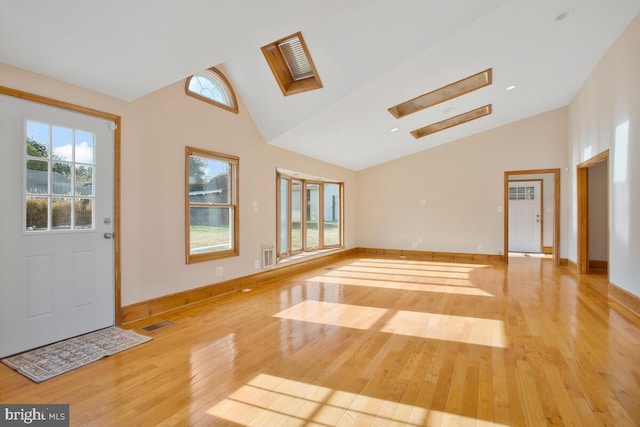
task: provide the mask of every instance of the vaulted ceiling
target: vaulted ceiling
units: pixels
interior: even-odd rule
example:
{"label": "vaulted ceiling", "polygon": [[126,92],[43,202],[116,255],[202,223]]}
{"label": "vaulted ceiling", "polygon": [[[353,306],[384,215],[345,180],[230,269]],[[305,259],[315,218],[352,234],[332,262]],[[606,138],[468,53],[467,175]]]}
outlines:
{"label": "vaulted ceiling", "polygon": [[[221,65],[267,143],[356,170],[360,170],[568,104],[612,43],[640,10],[639,0],[356,0],[240,0],[233,2],[206,0],[121,0],[99,1],[75,0],[3,0],[0,4],[0,61],[125,100],[134,100],[213,65]],[[260,50],[262,46],[301,30],[323,84],[321,89],[289,96],[283,96]],[[390,107],[487,69],[492,68],[493,84],[399,119],[388,112]],[[413,130],[491,104],[491,115],[417,139],[409,133]],[[516,85],[510,92],[504,88]]]}

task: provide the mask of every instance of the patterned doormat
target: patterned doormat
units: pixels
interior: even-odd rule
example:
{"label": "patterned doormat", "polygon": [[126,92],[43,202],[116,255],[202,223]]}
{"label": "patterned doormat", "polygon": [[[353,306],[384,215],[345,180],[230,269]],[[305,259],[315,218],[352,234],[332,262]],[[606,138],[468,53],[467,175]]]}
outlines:
{"label": "patterned doormat", "polygon": [[152,338],[130,330],[126,330],[116,327],[110,327],[45,346],[3,359],[3,363],[37,383],[41,382],[56,376],[133,347],[148,341]]}

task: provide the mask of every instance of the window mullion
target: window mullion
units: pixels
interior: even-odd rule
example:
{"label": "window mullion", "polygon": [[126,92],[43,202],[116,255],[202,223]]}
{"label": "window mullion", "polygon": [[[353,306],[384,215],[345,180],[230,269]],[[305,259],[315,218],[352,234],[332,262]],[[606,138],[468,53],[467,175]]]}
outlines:
{"label": "window mullion", "polygon": [[293,181],[290,177],[287,181],[288,183],[287,187],[288,195],[287,207],[288,211],[287,224],[287,233],[288,243],[287,254],[290,255],[293,253],[293,203],[292,199],[293,193],[292,189]]}
{"label": "window mullion", "polygon": [[308,204],[307,189],[307,181],[302,179],[301,184],[301,197],[302,201],[301,212],[301,232],[302,250],[306,252],[308,248],[307,243],[307,208]]}
{"label": "window mullion", "polygon": [[[53,199],[52,195],[53,191],[53,161],[49,158],[47,161],[47,207],[47,231],[52,231],[53,229],[52,223],[53,217],[52,213],[53,209],[52,202],[53,204]],[[51,150],[51,146],[50,144],[49,150]]]}
{"label": "window mullion", "polygon": [[[72,138],[72,162],[70,167],[71,169],[71,195],[70,199],[71,203],[70,212],[70,229],[75,229],[76,220],[75,219],[75,215],[76,197],[78,194],[76,187],[76,149],[75,151],[76,143],[76,135],[73,131]],[[93,206],[91,210],[94,210]]]}
{"label": "window mullion", "polygon": [[324,250],[324,184],[322,183],[318,185],[319,203],[318,221],[319,241],[319,248]]}

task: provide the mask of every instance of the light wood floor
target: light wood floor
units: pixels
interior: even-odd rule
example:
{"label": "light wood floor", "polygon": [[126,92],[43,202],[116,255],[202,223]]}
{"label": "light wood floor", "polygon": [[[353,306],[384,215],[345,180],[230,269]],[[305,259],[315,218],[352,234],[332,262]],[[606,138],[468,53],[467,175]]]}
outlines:
{"label": "light wood floor", "polygon": [[0,401],[4,403],[70,403],[72,426],[241,425],[275,426],[280,425],[444,425],[580,425],[634,425],[640,421],[640,320],[602,295],[607,281],[597,276],[575,277],[566,267],[554,271],[549,260],[514,258],[509,266],[417,261],[362,257],[343,260],[339,263],[161,317],[175,323],[150,333],[155,340],[37,385],[0,364]]}

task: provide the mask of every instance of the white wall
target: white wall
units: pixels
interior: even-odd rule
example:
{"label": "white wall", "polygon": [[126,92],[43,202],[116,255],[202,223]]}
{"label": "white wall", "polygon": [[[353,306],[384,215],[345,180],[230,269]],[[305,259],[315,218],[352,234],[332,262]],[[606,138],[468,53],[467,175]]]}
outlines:
{"label": "white wall", "polygon": [[[108,112],[122,116],[121,171],[121,244],[122,304],[127,305],[141,301],[255,273],[254,261],[260,259],[261,244],[276,242],[276,209],[275,202],[276,168],[280,167],[345,182],[345,245],[352,248],[356,241],[355,230],[357,182],[355,172],[267,145],[240,100],[240,114],[237,115],[185,95],[183,80],[132,102],[125,102],[0,63],[1,85]],[[185,145],[240,156],[240,256],[189,265],[185,263],[184,177]],[[224,277],[215,277],[216,267],[223,267]]]}
{"label": "white wall", "polygon": [[[523,120],[362,171],[359,173],[358,220],[358,246],[364,247],[432,251],[497,254],[503,251],[503,239],[504,215],[497,210],[504,204],[504,171],[564,168],[568,165],[566,149],[567,144],[566,109],[562,108]],[[562,207],[560,256],[566,256],[566,220],[565,213],[568,207],[566,203]],[[567,192],[566,173],[561,174],[561,192]]]}
{"label": "white wall", "polygon": [[609,149],[610,207],[609,268],[610,282],[640,297],[640,227],[640,153],[640,67],[640,16],[638,14],[603,58],[569,106],[569,132],[570,140],[569,151],[571,166],[572,209],[571,213],[569,259],[576,261],[577,217],[575,173],[576,165],[605,150]]}

